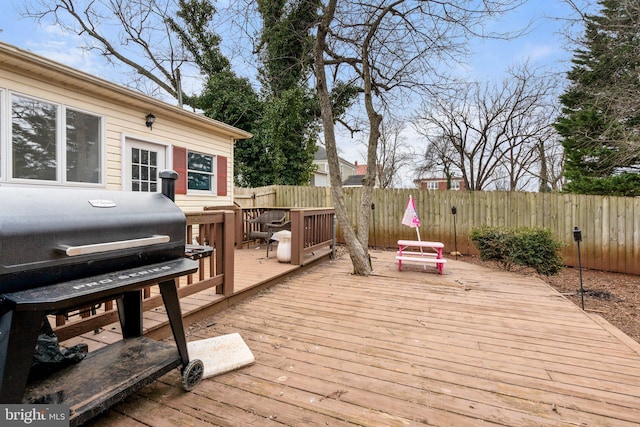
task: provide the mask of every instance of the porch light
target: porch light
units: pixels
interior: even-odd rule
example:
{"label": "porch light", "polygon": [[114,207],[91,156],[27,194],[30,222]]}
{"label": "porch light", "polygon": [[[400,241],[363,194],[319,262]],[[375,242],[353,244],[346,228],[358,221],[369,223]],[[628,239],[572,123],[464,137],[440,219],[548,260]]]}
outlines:
{"label": "porch light", "polygon": [[146,126],[152,130],[152,127],[155,122],[156,117],[151,113],[150,113],[146,115],[145,120],[146,120],[145,122]]}

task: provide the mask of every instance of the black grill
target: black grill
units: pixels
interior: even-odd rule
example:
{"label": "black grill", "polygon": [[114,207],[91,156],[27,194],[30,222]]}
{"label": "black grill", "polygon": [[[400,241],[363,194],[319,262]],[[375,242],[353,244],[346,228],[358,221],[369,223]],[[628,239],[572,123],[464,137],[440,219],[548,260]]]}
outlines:
{"label": "black grill", "polygon": [[[52,396],[71,407],[71,425],[80,424],[166,372],[182,364],[184,387],[189,390],[199,382],[202,372],[201,361],[189,361],[175,279],[197,271],[198,262],[185,258],[185,216],[173,201],[176,172],[163,170],[163,193],[135,193],[66,189],[0,188],[0,337],[0,403],[41,402]],[[116,298],[123,339],[122,343],[108,346],[88,355],[86,359],[34,383],[29,383],[29,373],[38,336],[49,314],[64,313]],[[142,337],[142,289],[154,283],[159,284],[176,344],[176,348]],[[208,248],[190,247],[190,252],[207,253]],[[93,395],[91,381],[100,377]]]}
{"label": "black grill", "polygon": [[80,190],[62,190],[19,188],[0,188],[0,273],[0,293],[11,292],[148,264],[180,258],[184,255],[185,237],[185,218],[183,213],[170,199],[159,193],[134,193]]}

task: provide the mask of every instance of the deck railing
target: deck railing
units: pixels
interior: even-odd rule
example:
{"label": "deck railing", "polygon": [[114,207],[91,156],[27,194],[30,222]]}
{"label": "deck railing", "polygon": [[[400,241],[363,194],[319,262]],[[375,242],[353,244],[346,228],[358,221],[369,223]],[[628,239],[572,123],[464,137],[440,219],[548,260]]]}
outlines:
{"label": "deck railing", "polygon": [[[199,244],[206,244],[213,247],[214,251],[210,257],[200,259],[198,272],[181,278],[176,281],[178,288],[178,296],[182,298],[207,289],[215,288],[217,293],[227,297],[234,294],[234,252],[235,216],[233,210],[219,210],[190,213],[186,213],[186,240],[188,244],[195,241]],[[118,321],[119,317],[113,301],[108,301],[98,306],[81,309],[68,314],[55,316],[55,326],[54,330],[60,342]],[[155,286],[143,290],[143,311],[149,311],[164,304]]]}
{"label": "deck railing", "polygon": [[[241,232],[243,244],[248,244],[250,241],[248,237],[251,232],[258,231],[264,231],[260,229],[261,224],[256,223],[249,223],[249,220],[256,218],[262,214],[267,211],[276,209],[277,208],[263,207],[253,207],[249,208],[242,208],[242,228]],[[285,208],[279,208],[276,210],[284,210],[287,214],[286,221],[290,220],[289,213],[289,209]]]}
{"label": "deck railing", "polygon": [[198,271],[198,280],[194,281],[194,274],[187,276],[187,285],[191,290],[179,296],[190,295],[201,290],[210,288],[217,287],[217,293],[227,296],[233,295],[234,291],[233,283],[233,276],[234,260],[233,256],[235,243],[235,212],[228,210],[186,213],[187,223],[187,242],[192,242],[202,245],[207,245],[215,248],[211,257],[199,259],[200,265]]}
{"label": "deck railing", "polygon": [[[292,241],[291,250],[291,263],[295,265],[303,265],[315,251],[321,248],[335,248],[336,236],[335,209],[331,208],[300,208],[257,206],[251,207],[235,208],[236,250],[253,243],[248,237],[252,231],[259,231],[260,224],[250,224],[249,220],[257,217],[268,210],[284,210],[287,214],[286,220],[291,222]],[[206,212],[225,208],[205,207]]]}
{"label": "deck railing", "polygon": [[332,208],[318,208],[316,209],[291,209],[290,213],[292,237],[291,248],[291,263],[295,265],[300,265],[304,264],[305,256],[312,254],[317,250],[324,247],[330,246],[333,252],[335,249],[335,234],[336,230],[335,217],[335,210]]}
{"label": "deck railing", "polygon": [[[251,227],[246,221],[270,208],[225,209],[221,208],[206,208],[201,212],[186,213],[186,243],[213,246],[212,256],[200,259],[198,272],[181,278],[177,282],[179,298],[183,298],[208,289],[213,289],[222,296],[229,297],[234,294],[234,249],[240,249]],[[335,249],[335,217],[333,208],[302,209],[296,208],[286,209],[292,228],[291,263],[295,265],[303,265],[316,259],[322,248],[326,254],[326,248]],[[55,332],[60,342],[116,322],[119,318],[116,306],[113,300],[96,306],[84,308],[70,313],[55,316]],[[143,311],[149,311],[164,305],[156,285],[143,290]]]}

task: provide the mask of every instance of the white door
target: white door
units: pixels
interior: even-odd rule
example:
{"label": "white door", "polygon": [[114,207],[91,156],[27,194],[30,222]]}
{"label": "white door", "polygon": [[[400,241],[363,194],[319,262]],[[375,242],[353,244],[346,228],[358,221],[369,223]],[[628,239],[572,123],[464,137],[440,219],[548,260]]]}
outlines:
{"label": "white door", "polygon": [[123,165],[125,190],[137,192],[156,192],[161,191],[161,186],[159,178],[159,172],[166,168],[166,147],[162,145],[149,143],[135,140],[127,140],[125,144],[125,160]]}

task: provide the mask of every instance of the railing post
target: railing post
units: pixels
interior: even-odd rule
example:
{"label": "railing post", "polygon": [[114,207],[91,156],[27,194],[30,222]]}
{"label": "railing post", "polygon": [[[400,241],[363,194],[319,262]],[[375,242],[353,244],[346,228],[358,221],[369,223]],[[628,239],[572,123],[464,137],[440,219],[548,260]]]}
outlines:
{"label": "railing post", "polygon": [[291,230],[291,264],[296,265],[302,265],[304,245],[304,216],[302,210],[296,210],[292,209],[290,212]]}
{"label": "railing post", "polygon": [[234,249],[236,236],[235,235],[235,212],[231,211],[224,211],[224,224],[222,244],[223,242],[223,248],[217,248],[217,250],[224,250],[223,273],[223,295],[228,298],[234,294]]}
{"label": "railing post", "polygon": [[233,209],[234,213],[235,230],[234,235],[234,245],[235,249],[243,249],[244,233],[244,224],[243,211],[242,207],[236,207]]}
{"label": "railing post", "polygon": [[336,236],[337,230],[336,232],[337,226],[337,219],[335,213],[332,216],[332,252],[331,259],[335,260],[336,258],[336,253],[335,255],[336,249]]}

